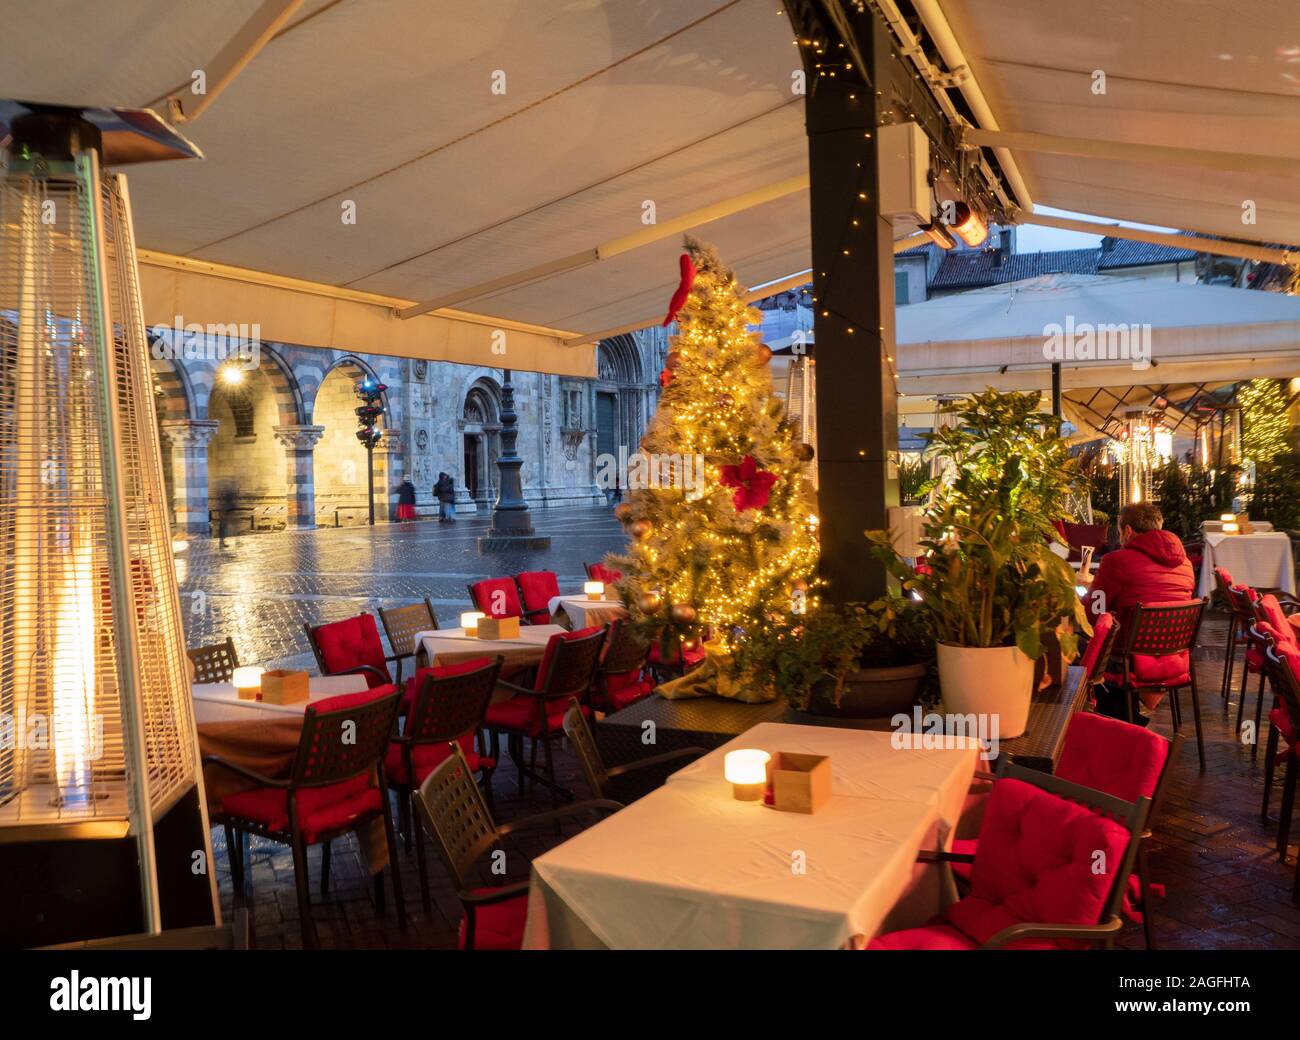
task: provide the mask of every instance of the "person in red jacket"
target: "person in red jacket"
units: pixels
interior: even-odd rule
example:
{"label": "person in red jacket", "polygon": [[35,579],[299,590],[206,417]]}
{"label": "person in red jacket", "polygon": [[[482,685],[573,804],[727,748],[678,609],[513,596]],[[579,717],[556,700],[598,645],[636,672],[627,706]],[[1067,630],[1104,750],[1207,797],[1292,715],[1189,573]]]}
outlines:
{"label": "person in red jacket", "polygon": [[[1124,646],[1124,627],[1135,606],[1188,601],[1194,596],[1195,576],[1180,539],[1172,533],[1163,530],[1163,517],[1159,509],[1150,503],[1138,503],[1124,506],[1118,520],[1121,548],[1104,556],[1084,597],[1091,622],[1105,612],[1114,613],[1120,625],[1116,648]],[[1107,683],[1098,698],[1098,710],[1118,718],[1125,718],[1122,690]],[[1143,693],[1142,702],[1150,710],[1157,706],[1162,695],[1155,693]],[[1187,663],[1161,658],[1164,668],[1186,669]],[[1139,675],[1139,679],[1161,677]]]}

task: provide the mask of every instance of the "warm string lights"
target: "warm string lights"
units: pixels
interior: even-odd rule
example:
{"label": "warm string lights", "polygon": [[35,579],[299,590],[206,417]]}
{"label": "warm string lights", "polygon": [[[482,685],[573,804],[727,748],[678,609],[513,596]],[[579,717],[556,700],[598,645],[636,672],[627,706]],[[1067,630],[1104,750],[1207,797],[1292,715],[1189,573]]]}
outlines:
{"label": "warm string lights", "polygon": [[1266,463],[1289,450],[1288,436],[1290,431],[1290,422],[1288,414],[1288,396],[1283,384],[1276,379],[1258,378],[1237,387],[1237,401],[1241,408],[1242,424],[1242,455],[1257,464]]}
{"label": "warm string lights", "polygon": [[[761,316],[744,302],[743,289],[710,248],[689,244],[698,272],[690,295],[677,318],[678,326],[666,364],[673,374],[640,447],[653,457],[704,456],[704,486],[634,489],[619,513],[633,539],[615,565],[627,575],[619,587],[634,622],[647,631],[669,627],[691,640],[712,631],[724,647],[740,633],[791,613],[791,605],[816,602],[802,590],[809,590],[818,557],[815,515],[806,474],[807,454],[773,390],[767,363],[771,353],[750,330]],[[746,472],[760,472],[768,494],[756,496],[763,504],[738,508],[734,468],[724,482],[723,467],[738,467],[747,456],[753,459]]]}

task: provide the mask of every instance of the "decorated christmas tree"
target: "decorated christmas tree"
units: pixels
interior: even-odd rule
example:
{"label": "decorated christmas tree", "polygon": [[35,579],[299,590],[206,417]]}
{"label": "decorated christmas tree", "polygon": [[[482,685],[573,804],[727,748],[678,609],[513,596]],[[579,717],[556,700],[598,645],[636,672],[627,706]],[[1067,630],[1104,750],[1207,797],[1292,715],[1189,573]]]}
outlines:
{"label": "decorated christmas tree", "polygon": [[626,575],[618,586],[635,625],[646,634],[680,635],[688,647],[706,636],[720,652],[759,627],[804,611],[815,597],[813,573],[818,559],[817,522],[806,468],[814,453],[800,439],[773,390],[769,367],[771,351],[748,327],[761,321],[759,312],[747,306],[734,274],[722,264],[712,247],[687,239],[680,284],[664,323],[679,322],[660,380],[663,391],[657,412],[642,440],[641,481],[629,467],[630,496],[615,511],[630,533],[628,550],[610,561]]}

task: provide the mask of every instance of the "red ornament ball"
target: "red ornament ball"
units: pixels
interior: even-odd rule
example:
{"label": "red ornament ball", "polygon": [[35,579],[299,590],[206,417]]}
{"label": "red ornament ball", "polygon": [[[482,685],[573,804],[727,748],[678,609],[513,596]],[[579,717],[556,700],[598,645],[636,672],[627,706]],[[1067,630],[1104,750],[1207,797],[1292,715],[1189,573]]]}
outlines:
{"label": "red ornament ball", "polygon": [[687,604],[674,604],[670,609],[670,617],[673,622],[677,624],[690,624],[695,620],[697,612],[694,606]]}

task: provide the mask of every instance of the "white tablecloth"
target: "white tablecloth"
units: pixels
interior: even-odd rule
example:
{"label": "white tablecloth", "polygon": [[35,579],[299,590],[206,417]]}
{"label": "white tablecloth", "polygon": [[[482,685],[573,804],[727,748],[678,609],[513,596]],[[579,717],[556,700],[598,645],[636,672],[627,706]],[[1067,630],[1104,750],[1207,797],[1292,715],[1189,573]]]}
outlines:
{"label": "white tablecloth", "polygon": [[503,655],[508,665],[540,661],[546,644],[552,635],[568,631],[560,625],[521,625],[518,639],[486,640],[467,633],[461,628],[419,632],[414,638],[414,644],[422,648],[425,661],[431,665],[454,663],[471,657]]}
{"label": "white tablecloth", "polygon": [[1295,571],[1290,538],[1284,532],[1265,532],[1245,535],[1206,534],[1204,540],[1205,547],[1199,578],[1198,596],[1210,595],[1215,590],[1214,569],[1221,566],[1230,573],[1235,583],[1258,588],[1277,588],[1294,595],[1296,591]]}
{"label": "white tablecloth", "polygon": [[333,696],[364,691],[368,688],[365,675],[309,676],[309,700],[285,705],[271,704],[259,701],[239,699],[236,688],[231,683],[197,684],[192,686],[196,723],[237,722],[253,720],[260,717],[286,715],[303,715],[305,708],[311,701]]}
{"label": "white tablecloth", "polygon": [[589,600],[584,594],[553,596],[548,603],[548,609],[552,617],[562,624],[566,618],[574,630],[596,625],[602,625],[615,619],[627,616],[627,611],[621,601],[616,599]]}
{"label": "white tablecloth", "polygon": [[[856,938],[873,936],[889,918],[890,928],[922,923],[938,910],[938,871],[914,863],[919,849],[943,845],[956,822],[977,761],[977,746],[954,750],[893,750],[889,733],[764,723],[671,777],[664,786],[533,861],[525,948],[768,948],[835,949]],[[722,755],[733,746],[830,754],[833,768],[833,799],[815,815],[779,812],[760,803],[736,801],[722,774]],[[925,890],[909,920],[890,914],[906,893]]]}

